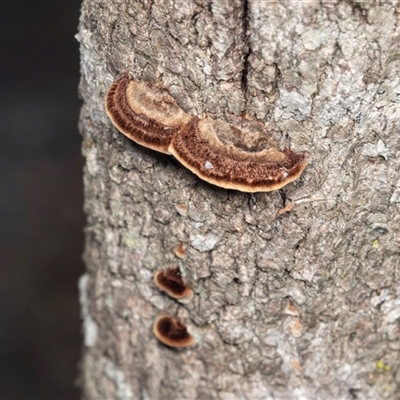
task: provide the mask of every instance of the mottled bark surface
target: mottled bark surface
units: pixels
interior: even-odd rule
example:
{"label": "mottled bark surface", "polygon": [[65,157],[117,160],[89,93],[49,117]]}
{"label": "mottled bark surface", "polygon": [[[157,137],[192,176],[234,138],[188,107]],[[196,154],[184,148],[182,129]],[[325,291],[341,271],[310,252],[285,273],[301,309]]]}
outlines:
{"label": "mottled bark surface", "polygon": [[[81,93],[84,99],[80,124],[86,165],[85,171],[86,253],[87,274],[80,281],[85,347],[82,363],[82,388],[86,399],[224,399],[398,399],[400,390],[400,179],[400,11],[398,2],[319,1],[185,0],[85,0],[83,4],[78,38],[81,44],[82,70]],[[128,70],[136,80],[162,81],[186,112],[223,119],[226,113],[246,113],[261,120],[282,149],[289,141],[293,151],[309,151],[313,159],[299,180],[276,192],[249,194],[221,189],[204,183],[169,157],[147,150],[126,139],[111,124],[104,110],[104,96],[112,81]],[[153,320],[164,311],[181,318],[199,343],[187,350],[175,351],[160,344],[152,334]],[[179,263],[196,295],[184,306],[159,291],[153,283],[153,273],[158,269]],[[172,250],[180,241],[186,245],[185,259],[179,260]],[[279,210],[295,201],[292,210],[279,214]]]}

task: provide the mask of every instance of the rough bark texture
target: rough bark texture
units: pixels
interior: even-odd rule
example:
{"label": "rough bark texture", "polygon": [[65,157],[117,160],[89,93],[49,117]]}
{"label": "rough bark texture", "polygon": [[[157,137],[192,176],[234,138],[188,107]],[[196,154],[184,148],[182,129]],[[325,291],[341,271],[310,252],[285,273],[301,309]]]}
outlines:
{"label": "rough bark texture", "polygon": [[[83,4],[78,38],[81,44],[82,69],[81,94],[84,100],[80,124],[85,158],[85,210],[88,216],[85,258],[88,271],[80,281],[85,347],[82,363],[82,388],[86,399],[398,399],[400,391],[400,179],[400,111],[400,11],[398,2],[322,1],[180,0],[85,0]],[[186,112],[223,119],[226,113],[241,114],[245,112],[262,120],[282,149],[289,139],[292,150],[310,152],[312,161],[299,180],[280,191],[253,195],[216,188],[201,181],[171,158],[147,150],[126,139],[111,124],[104,111],[104,96],[112,81],[128,70],[136,80],[162,81]],[[177,352],[162,345],[152,335],[153,320],[164,311],[181,318],[199,342],[195,347]],[[156,270],[179,262],[196,294],[187,306],[172,300],[158,290],[152,280]],[[186,256],[181,262],[172,251],[179,242],[186,244]],[[278,215],[278,211],[295,200],[294,209]]]}

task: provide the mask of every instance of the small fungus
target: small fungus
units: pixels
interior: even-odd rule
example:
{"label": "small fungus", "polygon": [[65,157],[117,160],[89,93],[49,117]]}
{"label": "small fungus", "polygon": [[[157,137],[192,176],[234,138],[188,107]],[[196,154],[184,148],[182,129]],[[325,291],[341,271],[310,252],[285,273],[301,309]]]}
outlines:
{"label": "small fungus", "polygon": [[176,211],[182,216],[187,217],[188,213],[188,210],[186,205],[184,204],[179,204],[175,206]]}
{"label": "small fungus", "polygon": [[130,79],[127,73],[111,85],[106,97],[106,111],[112,122],[122,133],[139,144],[157,151],[168,154],[168,148],[174,134],[179,130],[181,126],[187,123],[192,117],[184,112],[177,104],[175,100],[161,84],[153,84],[146,82],[136,82]]}
{"label": "small fungus", "polygon": [[171,297],[177,299],[185,299],[190,300],[193,296],[193,292],[184,282],[180,273],[179,267],[171,267],[164,270],[157,271],[154,276],[154,281],[157,287],[163,291],[164,291]]}
{"label": "small fungus", "polygon": [[190,123],[186,125],[173,136],[169,150],[182,164],[202,179],[220,187],[247,192],[265,192],[279,189],[298,178],[308,163],[308,158],[306,154],[298,154],[288,149],[279,151],[273,141],[265,137],[263,126],[256,121],[243,120],[242,122],[235,124],[209,118],[201,119],[193,118]]}
{"label": "small fungus", "polygon": [[174,249],[174,254],[179,258],[183,259],[185,255],[185,251],[184,247],[182,243],[179,243]]}
{"label": "small fungus", "polygon": [[186,326],[185,326],[175,318],[171,317],[167,315],[163,315],[158,317],[154,324],[153,328],[153,332],[157,339],[164,344],[170,347],[175,348],[181,348],[190,346],[195,344],[195,340],[188,332]]}

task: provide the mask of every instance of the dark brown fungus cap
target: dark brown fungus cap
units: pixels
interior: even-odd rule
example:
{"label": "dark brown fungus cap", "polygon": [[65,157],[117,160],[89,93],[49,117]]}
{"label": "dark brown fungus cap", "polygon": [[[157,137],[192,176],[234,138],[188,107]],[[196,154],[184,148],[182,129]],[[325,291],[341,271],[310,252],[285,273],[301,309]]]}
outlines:
{"label": "dark brown fungus cap", "polygon": [[212,184],[229,189],[234,189],[246,192],[265,192],[279,189],[298,178],[308,163],[308,156],[304,154],[298,154],[288,149],[280,152],[273,141],[265,136],[265,127],[259,122],[244,118],[232,123],[207,118],[201,120],[194,118],[173,137],[169,150],[182,164],[202,179]]}
{"label": "dark brown fungus cap", "polygon": [[180,322],[178,320],[167,315],[163,315],[158,317],[154,324],[153,328],[153,332],[157,339],[164,344],[171,347],[176,348],[180,348],[190,346],[195,344],[195,340],[188,332],[186,327]]}
{"label": "dark brown fungus cap", "polygon": [[171,267],[164,270],[157,271],[154,276],[154,281],[158,288],[164,291],[171,297],[177,299],[189,299],[193,297],[193,291],[186,285],[182,279],[180,272],[179,267]]}
{"label": "dark brown fungus cap", "polygon": [[174,98],[159,84],[154,84],[143,82],[134,82],[127,74],[112,84],[106,96],[106,111],[112,122],[124,135],[138,143],[148,148],[168,154],[168,150],[172,137],[180,128],[183,125],[190,121],[191,116],[185,113],[177,104]]}

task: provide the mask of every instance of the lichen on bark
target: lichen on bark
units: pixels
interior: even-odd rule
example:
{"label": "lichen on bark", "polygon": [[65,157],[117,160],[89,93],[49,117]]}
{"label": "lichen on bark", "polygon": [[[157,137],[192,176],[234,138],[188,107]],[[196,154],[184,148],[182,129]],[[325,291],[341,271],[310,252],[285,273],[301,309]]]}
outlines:
{"label": "lichen on bark", "polygon": [[[86,341],[81,367],[83,395],[88,399],[334,399],[395,399],[400,390],[400,143],[400,45],[399,2],[321,1],[185,0],[83,0],[78,37],[81,47],[81,95],[84,101],[80,121],[86,165],[84,175],[87,220],[85,260],[88,269],[80,284]],[[187,113],[224,119],[226,114],[247,114],[262,121],[281,149],[289,144],[294,151],[308,151],[313,159],[299,180],[277,192],[249,194],[216,188],[201,181],[171,158],[133,144],[111,126],[104,109],[104,96],[111,83],[122,73],[129,71],[136,80],[161,81]],[[158,343],[152,333],[153,321],[164,311],[182,320],[199,343],[195,347],[176,352]],[[182,305],[159,291],[152,281],[156,270],[179,263],[195,293],[191,302]],[[178,243],[186,244],[185,258],[181,261],[172,252]],[[293,201],[295,206],[285,214],[278,212]]]}

